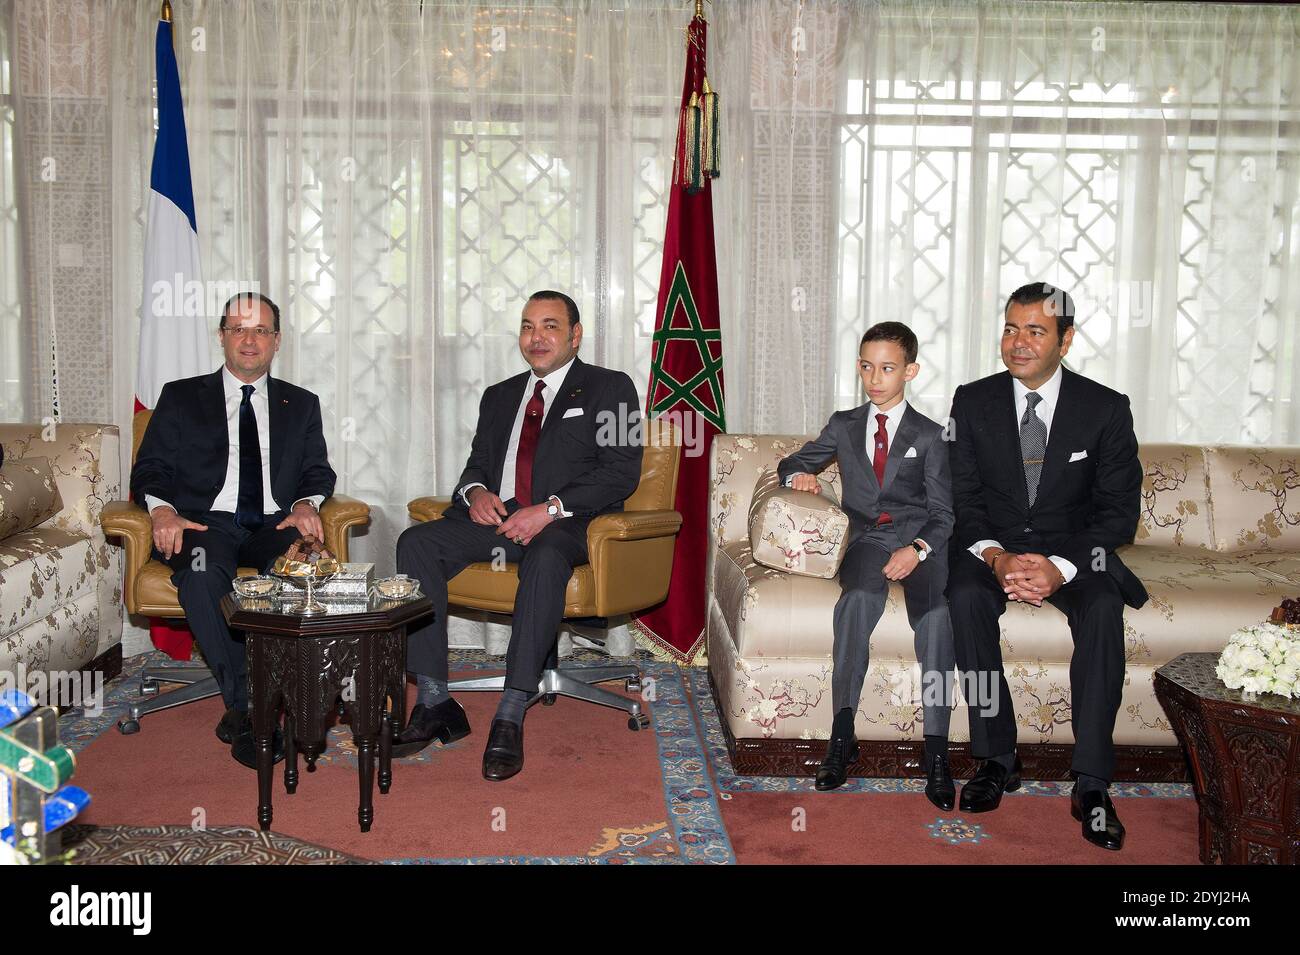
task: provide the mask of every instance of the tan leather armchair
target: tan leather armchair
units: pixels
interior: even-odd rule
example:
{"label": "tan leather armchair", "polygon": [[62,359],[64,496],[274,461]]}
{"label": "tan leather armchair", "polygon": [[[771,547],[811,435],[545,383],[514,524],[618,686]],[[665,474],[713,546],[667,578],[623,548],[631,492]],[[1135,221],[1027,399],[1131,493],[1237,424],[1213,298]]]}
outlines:
{"label": "tan leather armchair", "polygon": [[[102,510],[100,522],[106,536],[121,538],[126,550],[123,590],[128,613],[163,618],[181,618],[185,616],[168,566],[152,557],[152,522],[147,512],[131,500],[107,503]],[[215,681],[204,666],[147,667],[142,674],[141,693],[146,697],[155,697],[148,704],[132,704],[128,717],[117,724],[123,733],[138,732],[140,719],[147,714],[219,694]],[[369,523],[369,506],[363,502],[343,495],[333,495],[324,502],[320,511],[326,544],[340,561],[348,561],[348,528]],[[134,415],[131,459],[133,464],[153,411],[143,410]],[[186,684],[184,689],[158,697],[158,683],[171,682]],[[241,567],[237,575],[256,574],[258,569]]]}
{"label": "tan leather armchair", "polygon": [[[644,421],[645,442],[640,483],[621,511],[597,516],[588,525],[589,563],[576,567],[566,587],[565,620],[608,617],[645,610],[664,600],[668,592],[676,535],[682,519],[674,508],[680,453],[675,426],[661,419]],[[598,688],[595,683],[621,679],[633,693],[640,687],[639,670],[634,666],[586,667],[557,665],[546,668],[538,693],[548,704],[559,694],[622,709],[629,713],[629,727],[636,730],[648,724],[638,701]],[[498,571],[489,562],[473,563],[448,583],[450,605],[508,615],[512,612],[518,584],[518,564],[510,563]],[[422,496],[408,503],[408,514],[416,522],[441,519],[452,499]],[[501,690],[504,676],[452,681],[451,690]],[[584,632],[585,637],[598,645],[603,641]]]}

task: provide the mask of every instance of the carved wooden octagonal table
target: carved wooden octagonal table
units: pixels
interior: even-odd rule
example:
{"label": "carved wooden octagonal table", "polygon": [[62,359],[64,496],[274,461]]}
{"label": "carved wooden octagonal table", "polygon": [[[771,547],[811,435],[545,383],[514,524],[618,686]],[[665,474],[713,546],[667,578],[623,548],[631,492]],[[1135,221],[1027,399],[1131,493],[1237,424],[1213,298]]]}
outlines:
{"label": "carved wooden octagonal table", "polygon": [[294,614],[287,609],[300,595],[289,593],[281,597],[245,598],[229,593],[221,603],[229,627],[246,633],[251,718],[256,743],[259,799],[258,820],[261,830],[269,830],[272,820],[273,732],[283,713],[285,749],[284,782],[286,792],[293,795],[298,783],[298,754],[304,755],[310,773],[324,748],[327,731],[341,704],[349,718],[357,751],[360,794],[358,817],[361,831],[368,832],[373,820],[373,789],[377,749],[380,793],[387,793],[391,785],[391,748],[393,736],[403,728],[405,716],[406,625],[433,612],[430,599],[390,600],[376,596],[322,602],[325,611],[314,615]]}
{"label": "carved wooden octagonal table", "polygon": [[1217,653],[1185,653],[1156,670],[1153,687],[1178,736],[1187,749],[1199,806],[1200,856],[1203,863],[1300,864],[1300,701],[1264,693],[1250,700],[1240,691],[1226,688],[1215,674]]}

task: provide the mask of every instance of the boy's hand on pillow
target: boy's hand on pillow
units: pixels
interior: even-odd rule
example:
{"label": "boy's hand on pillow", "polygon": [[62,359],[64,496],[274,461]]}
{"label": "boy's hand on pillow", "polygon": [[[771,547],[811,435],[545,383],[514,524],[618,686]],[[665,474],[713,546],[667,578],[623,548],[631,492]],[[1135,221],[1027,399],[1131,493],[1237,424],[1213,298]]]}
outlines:
{"label": "boy's hand on pillow", "polygon": [[809,492],[816,494],[821,494],[821,486],[815,475],[807,473],[799,473],[791,476],[791,485],[792,489]]}
{"label": "boy's hand on pillow", "polygon": [[882,572],[887,579],[897,581],[906,578],[916,567],[919,563],[919,557],[915,549],[909,545],[895,550],[890,559],[884,567]]}

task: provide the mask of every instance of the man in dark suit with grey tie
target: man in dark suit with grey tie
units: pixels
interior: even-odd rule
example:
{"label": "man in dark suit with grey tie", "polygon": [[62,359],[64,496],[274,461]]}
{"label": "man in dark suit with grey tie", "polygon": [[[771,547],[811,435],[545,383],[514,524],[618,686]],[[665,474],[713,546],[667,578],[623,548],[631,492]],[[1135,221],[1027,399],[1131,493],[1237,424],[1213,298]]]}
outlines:
{"label": "man in dark suit with grey tie", "polygon": [[565,589],[575,566],[588,562],[587,525],[599,514],[620,510],[640,481],[642,445],[622,438],[639,432],[639,400],[628,375],[585,363],[577,355],[583,331],[577,304],[561,291],[534,292],[523,308],[518,347],[531,370],[490,386],[483,395],[469,457],[444,518],[406,529],[397,544],[397,569],[417,578],[435,605],[433,621],[409,634],[407,664],[417,683],[417,702],[393,749],[395,756],[410,756],[438,738],[444,745],[470,733],[464,709],[448,694],[447,582],[472,562],[502,559],[520,565],[506,665],[506,687],[489,733],[483,760],[483,777],[497,782],[514,776],[523,767],[523,717],[529,702],[537,696],[542,670],[556,643],[563,614]]}
{"label": "man in dark suit with grey tie", "polygon": [[[131,474],[131,497],[149,511],[153,526],[154,557],[170,565],[189,627],[220,687],[227,709],[215,732],[241,764],[257,768],[248,704],[245,647],[228,629],[219,606],[241,564],[265,570],[301,535],[323,536],[318,507],[333,493],[336,476],[328,461],[319,401],[313,393],[268,375],[280,342],[280,311],[271,299],[258,293],[238,293],[223,308],[219,329],[225,360],[223,368],[211,374],[170,382],[163,387],[144,435]],[[283,741],[277,729],[273,743],[276,761],[283,757]]]}
{"label": "man in dark suit with grey tie", "polygon": [[984,760],[961,793],[961,809],[972,813],[996,809],[1003,793],[1020,786],[1014,707],[1002,666],[999,620],[1008,600],[1051,604],[1067,616],[1074,645],[1070,668],[1072,723],[1074,735],[1072,810],[1089,842],[1113,850],[1121,849],[1125,833],[1108,793],[1115,760],[1112,736],[1125,674],[1123,606],[1141,607],[1149,597],[1143,585],[1113,551],[1132,540],[1138,523],[1142,472],[1128,397],[1062,367],[1074,335],[1074,304],[1068,293],[1045,283],[1030,283],[1013,292],[1005,305],[1000,354],[1008,370],[959,387],[953,398],[950,456],[956,519],[948,587],[958,662],[970,707],[972,755]]}
{"label": "man in dark suit with grey tie", "polygon": [[834,716],[827,753],[817,772],[816,789],[824,791],[842,786],[857,752],[853,721],[868,668],[870,639],[886,605],[889,580],[901,581],[921,671],[927,797],[940,809],[951,810],[956,794],[948,763],[948,736],[955,660],[948,608],[943,595],[947,576],[947,547],[953,524],[947,450],[941,426],[914,409],[904,398],[905,384],[919,373],[917,337],[905,324],[884,321],[868,329],[860,342],[858,370],[869,401],[860,407],[835,413],[819,436],[779,463],[778,476],[792,488],[820,493],[815,474],[837,459],[843,487],[843,507],[850,519],[849,542],[838,574],[842,593],[835,607],[832,688]]}

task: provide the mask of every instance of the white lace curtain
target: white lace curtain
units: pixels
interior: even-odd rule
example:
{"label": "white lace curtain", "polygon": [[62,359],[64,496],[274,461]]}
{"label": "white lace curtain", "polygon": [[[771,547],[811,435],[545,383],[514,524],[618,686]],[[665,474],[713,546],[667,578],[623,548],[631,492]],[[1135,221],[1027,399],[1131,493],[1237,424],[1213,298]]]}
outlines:
{"label": "white lace curtain", "polygon": [[[1001,300],[1028,279],[1052,280],[1075,293],[1080,310],[1072,367],[1131,394],[1141,440],[1300,443],[1297,369],[1300,10],[1294,7],[1153,3],[718,2],[709,5],[711,79],[722,95],[724,172],[714,189],[729,424],[733,430],[811,432],[835,409],[861,401],[851,366],[859,335],[870,322],[901,318],[921,335],[923,371],[913,395],[924,412],[943,417],[955,385],[995,370]],[[540,286],[571,290],[585,313],[584,357],[646,379],[688,2],[525,0],[498,4],[427,0],[176,0],[174,5],[205,279],[255,280],[285,308],[285,339],[275,372],[320,393],[340,490],[371,502],[376,517],[356,552],[389,570],[410,497],[448,492],[464,461],[482,388],[523,368],[513,337],[523,296]],[[20,361],[5,355],[4,417],[112,420],[129,430],[141,292],[143,213],[153,136],[153,43],[158,0],[0,0],[11,57],[0,142],[12,142],[13,189],[1,189],[0,342],[21,341]],[[21,288],[2,265],[21,262]]]}

